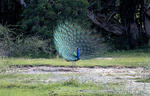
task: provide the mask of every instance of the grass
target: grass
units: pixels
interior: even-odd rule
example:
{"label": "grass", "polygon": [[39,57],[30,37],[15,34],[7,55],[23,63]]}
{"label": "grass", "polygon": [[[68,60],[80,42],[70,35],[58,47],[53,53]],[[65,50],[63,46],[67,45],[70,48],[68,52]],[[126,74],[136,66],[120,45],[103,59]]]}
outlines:
{"label": "grass", "polygon": [[51,84],[46,85],[42,84],[31,84],[17,83],[5,82],[7,81],[3,82],[2,83],[4,84],[0,84],[0,96],[21,96],[19,95],[24,96],[48,96],[49,91],[58,86],[57,84],[53,84],[49,85]]}
{"label": "grass", "polygon": [[[32,75],[26,76],[28,75],[22,75],[22,79],[20,77],[21,75],[13,74],[14,75],[10,75],[6,74],[8,75],[0,75],[0,96],[132,96],[132,94],[126,94],[123,92],[119,93],[111,92],[103,92],[102,86],[99,84],[91,83],[89,82],[85,83],[81,83],[75,79],[71,79],[67,81],[63,82],[49,83],[45,83],[37,82],[38,80],[39,79],[35,77],[37,76]],[[27,78],[31,82],[23,82],[25,81],[24,78]],[[109,84],[110,85],[109,88],[111,89],[112,86]],[[17,79],[19,78],[21,79],[20,81]],[[34,78],[34,83],[32,82]],[[32,78],[33,79],[30,79],[28,78]]]}
{"label": "grass", "polygon": [[84,86],[82,85],[78,87],[68,86],[59,85],[59,86],[56,84],[52,84],[54,85],[31,85],[33,86],[29,85],[19,85],[19,88],[13,87],[9,88],[9,87],[13,85],[9,85],[7,86],[8,88],[4,88],[0,90],[0,96],[133,96],[129,94],[127,95],[111,93],[104,93],[99,91],[101,90],[95,90],[97,89],[93,86],[92,85],[89,89],[88,85],[83,84],[85,85]]}
{"label": "grass", "polygon": [[150,78],[142,78],[144,79],[139,78],[138,80],[137,78],[137,82],[150,83]]}
{"label": "grass", "polygon": [[[59,58],[53,59],[45,59],[39,58],[35,59],[27,58],[3,58],[5,59],[0,58],[0,96],[135,96],[135,94],[127,93],[124,91],[122,85],[116,84],[106,84],[107,86],[91,82],[81,83],[75,79],[71,79],[67,81],[63,82],[47,82],[41,81],[48,79],[50,74],[28,74],[10,73],[5,74],[5,71],[9,71],[9,68],[15,66],[13,67],[32,66],[38,66],[42,65],[55,66],[72,66],[72,63]],[[138,67],[142,66],[143,67],[147,66],[147,62],[149,62],[150,53],[150,49],[147,50],[123,51],[108,53],[105,54],[104,57],[108,57],[113,59],[100,59],[82,60],[78,61],[76,65],[78,67],[93,67],[97,66],[106,67],[112,66],[129,67]],[[149,80],[139,80],[139,82],[149,82]],[[118,93],[115,89],[122,89],[122,91]],[[106,90],[114,90],[110,92],[106,92]]]}
{"label": "grass", "polygon": [[[107,53],[103,56],[106,57],[113,58],[109,60],[107,59],[97,59],[85,60],[81,60],[76,63],[76,66],[79,67],[89,67],[98,66],[105,67],[112,66],[129,67],[136,67],[143,66],[141,67],[147,66],[146,62],[150,62],[150,58],[149,60],[150,54],[149,55],[150,50],[148,48],[147,51],[143,50],[127,51],[123,51],[108,53]],[[44,59],[40,58],[36,59],[26,58],[4,58],[6,59],[1,59],[0,66],[1,67],[8,67],[13,65],[22,66],[37,66],[41,65],[56,66],[72,66],[72,64],[71,62],[67,62],[64,60],[60,58],[56,59]],[[1,63],[2,61],[3,63],[3,64]]]}

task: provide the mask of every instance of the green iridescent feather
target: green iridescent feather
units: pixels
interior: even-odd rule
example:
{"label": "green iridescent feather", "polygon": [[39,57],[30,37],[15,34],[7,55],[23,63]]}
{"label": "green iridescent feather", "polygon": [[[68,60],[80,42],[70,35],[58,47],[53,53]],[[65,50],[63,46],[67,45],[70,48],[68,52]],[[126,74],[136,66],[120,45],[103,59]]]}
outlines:
{"label": "green iridescent feather", "polygon": [[79,50],[80,59],[87,59],[94,58],[98,56],[103,53],[104,53],[105,47],[106,49],[105,45],[101,39],[102,39],[100,35],[100,34],[91,31],[81,27],[79,24],[67,21],[63,22],[65,23],[60,23],[56,28],[54,32],[54,41],[56,49],[61,56],[65,59],[69,61],[76,61],[77,59],[77,47]]}

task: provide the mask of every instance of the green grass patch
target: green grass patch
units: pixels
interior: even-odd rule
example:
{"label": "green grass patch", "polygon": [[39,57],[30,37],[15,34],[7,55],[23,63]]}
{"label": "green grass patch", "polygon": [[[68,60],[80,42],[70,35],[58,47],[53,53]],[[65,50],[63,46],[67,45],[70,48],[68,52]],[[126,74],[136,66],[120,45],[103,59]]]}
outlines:
{"label": "green grass patch", "polygon": [[[50,82],[45,83],[45,82],[41,80],[47,80],[51,74],[22,74],[12,73],[6,74],[5,71],[9,71],[10,66],[11,67],[15,67],[36,66],[46,65],[51,66],[72,66],[72,62],[67,62],[64,60],[60,58],[56,59],[47,59],[39,58],[35,59],[29,58],[0,58],[0,96],[135,96],[135,94],[126,93],[122,87],[123,84],[122,85],[116,84],[118,83],[112,84],[114,83],[107,84],[107,87],[104,85],[93,83],[81,83],[75,79],[71,79],[67,81],[63,82],[58,82],[54,83]],[[150,62],[150,58],[149,49],[147,50],[123,51],[108,53],[105,54],[104,57],[108,57],[113,59],[99,59],[81,60],[76,63],[77,68],[78,67],[93,67],[97,66],[106,67],[110,66],[131,67],[140,67],[138,66],[145,67]],[[107,92],[107,90],[112,89],[120,89],[122,88],[122,91],[118,93],[119,92],[115,91]],[[145,79],[147,80],[138,80],[136,81],[143,82],[150,82],[150,79]]]}
{"label": "green grass patch", "polygon": [[[28,84],[32,83],[35,84],[40,84],[38,83],[43,84],[46,82],[43,80],[46,80],[50,78],[50,74],[0,74],[0,82],[6,82],[4,81],[15,83],[15,82],[19,83]],[[50,83],[49,81],[48,83]]]}
{"label": "green grass patch", "polygon": [[[112,66],[129,67],[140,67],[138,66],[142,67],[147,66],[147,63],[150,62],[150,54],[147,52],[137,52],[133,51],[133,52],[128,51],[126,52],[122,51],[124,52],[120,51],[122,52],[116,52],[108,53],[104,55],[104,59],[97,59],[83,60],[78,60],[80,61],[76,62],[76,66],[79,67],[89,67],[98,66],[105,67]],[[1,61],[0,66],[1,68],[5,67],[14,66],[12,65],[17,66],[15,65],[20,66],[37,66],[41,65],[56,66],[72,66],[72,63],[70,62],[65,61],[65,60],[60,58],[58,59],[44,59],[40,58],[36,59],[26,58],[6,58],[2,60]],[[113,59],[105,59],[107,57],[111,58]]]}
{"label": "green grass patch", "polygon": [[144,78],[142,79],[137,79],[137,82],[150,83],[150,78]]}
{"label": "green grass patch", "polygon": [[[115,65],[128,66],[139,66],[140,63],[142,67],[143,65],[144,67],[144,64],[150,61],[149,58],[150,60],[150,48],[146,49],[131,50],[123,51],[125,50],[119,51],[109,52],[105,53],[102,57],[107,57],[114,58],[110,60],[106,59],[102,59],[98,60],[96,59],[84,60],[80,60],[78,63],[77,61],[77,66],[96,66],[94,65],[101,66],[111,66]],[[66,61],[60,58],[56,59],[57,58],[53,59],[45,58],[46,59],[40,58],[35,59],[26,57],[27,58],[18,58],[20,57],[16,58],[11,57],[9,58],[0,58],[0,64],[1,68],[4,64],[4,66],[15,65],[43,65],[60,66],[71,66],[71,64],[70,62],[66,62]]]}
{"label": "green grass patch", "polygon": [[[142,66],[142,67],[146,66],[149,61],[150,63],[150,49],[147,49],[143,50],[135,50],[123,51],[109,52],[103,55],[104,58],[108,57],[113,59],[98,59],[82,60],[78,61],[76,64],[77,67],[85,67],[100,66],[105,67],[109,66],[113,66],[130,67],[137,67]],[[6,67],[14,65],[23,66],[37,66],[41,65],[58,66],[72,66],[72,63],[70,62],[65,61],[65,60],[60,58],[56,59],[47,59],[39,58],[35,59],[29,58],[6,58],[2,60],[1,58],[0,63],[0,67]]]}
{"label": "green grass patch", "polygon": [[103,92],[100,84],[98,85],[90,83],[80,83],[77,81],[72,79],[68,81],[66,81],[61,83],[61,82],[45,84],[37,84],[29,83],[31,84],[17,83],[19,82],[14,83],[6,81],[1,82],[0,85],[0,96],[132,96],[132,94],[127,94],[123,92],[122,93],[120,92],[119,94],[114,92]]}

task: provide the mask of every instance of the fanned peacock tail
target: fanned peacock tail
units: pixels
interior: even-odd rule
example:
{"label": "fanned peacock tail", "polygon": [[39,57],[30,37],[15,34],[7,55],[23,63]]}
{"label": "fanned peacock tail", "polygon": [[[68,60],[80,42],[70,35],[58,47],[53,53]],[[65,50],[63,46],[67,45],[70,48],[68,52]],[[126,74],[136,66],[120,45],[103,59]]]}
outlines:
{"label": "fanned peacock tail", "polygon": [[56,48],[56,49],[61,56],[68,61],[75,61],[81,59],[85,59],[94,58],[99,55],[103,53],[106,47],[105,46],[105,45],[101,39],[101,36],[98,34],[94,32],[88,30],[79,26],[79,24],[67,21],[65,21],[65,22],[58,25],[54,32],[54,41]]}

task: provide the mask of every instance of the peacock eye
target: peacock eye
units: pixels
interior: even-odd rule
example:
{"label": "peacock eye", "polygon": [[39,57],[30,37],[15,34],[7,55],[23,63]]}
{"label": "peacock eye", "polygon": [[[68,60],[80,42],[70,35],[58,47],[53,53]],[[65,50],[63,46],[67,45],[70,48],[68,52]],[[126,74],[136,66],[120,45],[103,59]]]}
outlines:
{"label": "peacock eye", "polygon": [[[75,61],[80,58],[83,59],[87,59],[91,57],[94,57],[98,52],[98,54],[103,52],[105,50],[100,47],[101,43],[96,39],[99,39],[99,36],[94,36],[99,34],[92,33],[91,31],[88,31],[88,29],[81,27],[80,24],[74,23],[75,22],[66,21],[63,23],[59,24],[56,28],[54,32],[54,42],[57,50],[61,56],[69,61],[71,61],[75,60]],[[99,50],[100,49],[102,50]]]}

